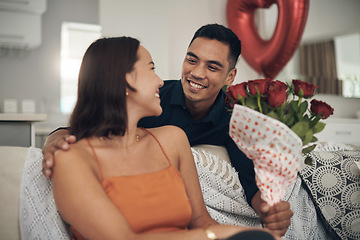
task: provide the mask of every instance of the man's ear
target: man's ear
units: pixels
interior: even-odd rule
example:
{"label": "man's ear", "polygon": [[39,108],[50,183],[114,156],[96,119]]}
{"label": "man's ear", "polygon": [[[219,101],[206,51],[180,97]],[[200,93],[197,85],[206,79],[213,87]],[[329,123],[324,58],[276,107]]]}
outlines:
{"label": "man's ear", "polygon": [[233,85],[232,84],[235,79],[235,77],[237,73],[237,68],[233,68],[232,71],[231,69],[227,75],[227,77],[224,85],[231,86],[229,85]]}

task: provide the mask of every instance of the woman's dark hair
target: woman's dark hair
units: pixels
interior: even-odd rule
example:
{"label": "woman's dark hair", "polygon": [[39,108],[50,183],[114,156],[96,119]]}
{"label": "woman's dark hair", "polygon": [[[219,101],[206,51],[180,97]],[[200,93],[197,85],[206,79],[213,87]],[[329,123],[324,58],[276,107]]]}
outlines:
{"label": "woman's dark hair", "polygon": [[241,53],[241,42],[235,33],[230,29],[218,24],[209,24],[201,27],[196,31],[189,45],[190,46],[195,39],[199,37],[202,37],[207,38],[212,40],[214,39],[224,44],[229,46],[229,54],[230,70],[234,68]]}
{"label": "woman's dark hair", "polygon": [[134,65],[138,59],[137,52],[140,43],[137,39],[126,37],[115,37],[113,38],[103,38],[99,39],[90,45],[84,55],[80,69],[78,83],[78,95],[77,102],[70,118],[70,132],[79,140],[83,138],[94,136],[101,137],[101,136],[108,137],[110,134],[123,136],[126,132],[127,124],[126,93],[126,88],[135,91],[126,80],[126,74],[132,71]]}

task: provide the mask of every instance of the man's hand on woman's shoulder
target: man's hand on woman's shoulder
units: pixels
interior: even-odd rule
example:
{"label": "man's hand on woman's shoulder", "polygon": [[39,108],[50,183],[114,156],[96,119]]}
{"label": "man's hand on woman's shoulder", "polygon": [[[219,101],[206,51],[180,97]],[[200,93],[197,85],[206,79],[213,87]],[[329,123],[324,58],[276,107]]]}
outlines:
{"label": "man's hand on woman's shoulder", "polygon": [[65,151],[69,149],[69,145],[76,142],[76,137],[72,135],[69,135],[69,131],[66,129],[61,129],[52,133],[46,140],[44,145],[42,149],[43,157],[44,155],[43,162],[43,167],[42,171],[46,178],[50,180],[52,173],[52,169],[55,163],[54,160],[54,155],[57,150],[63,150]]}

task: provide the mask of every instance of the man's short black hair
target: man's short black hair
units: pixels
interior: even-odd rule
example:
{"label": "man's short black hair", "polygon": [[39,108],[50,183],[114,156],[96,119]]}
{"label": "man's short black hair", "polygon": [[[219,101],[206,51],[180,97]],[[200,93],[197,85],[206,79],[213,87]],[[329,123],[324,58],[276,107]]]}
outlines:
{"label": "man's short black hair", "polygon": [[241,42],[235,33],[230,29],[222,25],[216,24],[209,24],[201,27],[196,31],[189,45],[190,46],[195,39],[199,37],[202,37],[210,39],[214,39],[223,43],[229,46],[229,55],[230,69],[234,68],[241,53]]}

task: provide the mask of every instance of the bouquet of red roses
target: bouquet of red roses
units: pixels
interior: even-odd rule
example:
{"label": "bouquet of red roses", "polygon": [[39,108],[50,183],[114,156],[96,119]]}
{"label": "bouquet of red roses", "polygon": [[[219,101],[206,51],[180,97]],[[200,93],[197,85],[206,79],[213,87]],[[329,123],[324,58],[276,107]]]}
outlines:
{"label": "bouquet of red roses", "polygon": [[[235,104],[246,106],[263,114],[276,119],[284,123],[301,138],[303,146],[318,141],[314,134],[318,133],[324,129],[325,124],[318,120],[329,118],[328,117],[333,114],[334,109],[325,102],[314,99],[310,102],[310,108],[307,100],[313,97],[318,87],[310,83],[297,80],[292,80],[292,85],[288,85],[278,80],[272,81],[268,79],[258,79],[245,82],[228,87],[226,93],[226,101],[232,109]],[[316,144],[313,144],[302,150],[304,154],[311,151],[315,148]]]}
{"label": "bouquet of red roses", "polygon": [[293,80],[291,86],[278,80],[258,79],[230,86],[226,91],[226,100],[232,112],[232,117],[230,123],[229,134],[237,145],[254,163],[257,184],[261,192],[262,198],[271,205],[279,202],[285,193],[286,189],[296,178],[302,153],[306,153],[312,151],[316,145],[312,143],[317,141],[315,134],[323,130],[326,125],[319,120],[328,118],[333,112],[333,108],[324,102],[313,99],[309,105],[308,100],[314,96],[315,92],[318,87],[312,84],[298,80]]}

